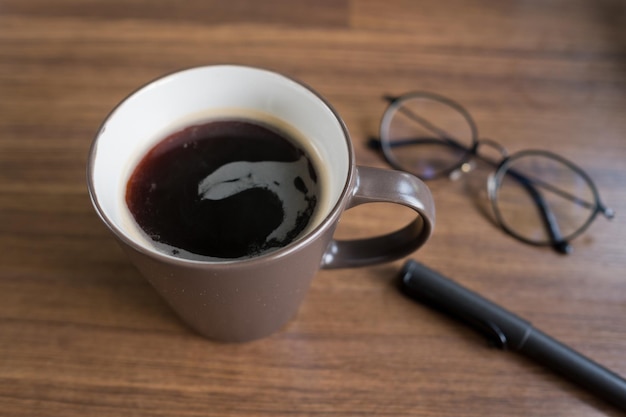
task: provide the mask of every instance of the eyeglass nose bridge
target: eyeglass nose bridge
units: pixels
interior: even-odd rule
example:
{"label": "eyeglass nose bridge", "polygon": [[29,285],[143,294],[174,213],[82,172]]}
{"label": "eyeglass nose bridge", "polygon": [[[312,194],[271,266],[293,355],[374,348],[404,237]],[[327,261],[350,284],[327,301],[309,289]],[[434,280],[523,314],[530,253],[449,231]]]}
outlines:
{"label": "eyeglass nose bridge", "polygon": [[[474,159],[478,159],[492,165],[496,169],[509,158],[509,152],[505,147],[499,143],[489,138],[481,138],[475,140],[471,147],[467,149],[468,154],[459,166],[448,174],[449,179],[455,181],[462,177],[463,175],[473,171],[476,166]],[[488,147],[494,149],[499,153],[500,157],[496,159],[487,156],[479,152],[481,147]]]}
{"label": "eyeglass nose bridge", "polygon": [[510,155],[507,149],[502,145],[496,141],[488,138],[479,138],[476,142],[474,146],[475,150],[474,151],[476,155],[484,159],[490,159],[482,155],[479,154],[479,149],[482,147],[488,147],[496,150],[500,155],[500,160],[496,161],[492,161],[495,165],[499,165],[501,160],[507,159]]}

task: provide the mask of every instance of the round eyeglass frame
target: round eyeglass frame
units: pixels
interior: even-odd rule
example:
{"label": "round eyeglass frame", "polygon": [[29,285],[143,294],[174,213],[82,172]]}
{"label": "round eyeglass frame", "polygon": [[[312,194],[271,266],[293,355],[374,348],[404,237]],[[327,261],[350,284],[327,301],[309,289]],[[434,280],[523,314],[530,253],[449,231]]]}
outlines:
{"label": "round eyeglass frame", "polygon": [[[477,155],[477,150],[480,143],[478,139],[478,129],[476,124],[467,110],[458,103],[448,98],[435,93],[425,92],[410,92],[397,97],[387,96],[383,97],[389,102],[389,104],[382,117],[379,130],[380,146],[387,162],[396,169],[411,172],[396,159],[387,133],[391,123],[402,104],[407,101],[413,99],[423,99],[435,101],[448,106],[454,111],[458,112],[467,122],[471,132],[471,143],[469,147],[460,146],[464,151],[463,157],[456,163],[445,169],[439,171],[435,174],[426,178],[420,179],[429,180],[439,178],[446,176],[457,170],[465,163]],[[441,141],[442,145],[452,146],[451,144]]]}
{"label": "round eyeglass frame", "polygon": [[[489,197],[497,223],[506,233],[523,242],[531,245],[540,246],[548,246],[563,245],[577,237],[585,231],[596,218],[599,213],[603,213],[607,218],[612,218],[613,214],[612,210],[605,207],[601,202],[599,192],[589,175],[579,167],[570,161],[554,153],[543,150],[529,149],[517,152],[504,158],[489,177],[487,185]],[[522,235],[509,226],[508,222],[506,221],[498,204],[498,192],[501,188],[503,178],[511,171],[509,167],[519,160],[528,157],[543,157],[551,159],[567,167],[578,176],[584,180],[593,197],[593,202],[581,201],[573,196],[569,196],[573,204],[580,204],[589,208],[589,214],[584,222],[574,231],[564,236],[559,235],[556,240],[553,233],[547,233],[553,239],[547,240],[532,240]],[[561,249],[569,251],[571,249],[566,246]],[[545,227],[551,227],[549,224]]]}
{"label": "round eyeglass frame", "polygon": [[[597,188],[587,173],[572,162],[552,152],[541,150],[524,150],[508,155],[502,146],[489,139],[479,139],[477,125],[467,110],[458,103],[448,98],[435,93],[427,92],[409,92],[397,97],[389,96],[383,96],[390,103],[382,116],[380,127],[379,146],[387,162],[394,168],[414,174],[424,180],[429,180],[447,176],[460,168],[474,157],[494,165],[495,171],[488,177],[488,194],[497,225],[508,234],[518,240],[530,245],[539,246],[551,246],[558,252],[565,254],[571,252],[571,246],[568,242],[584,232],[600,213],[610,220],[614,215],[613,210],[603,205]],[[546,207],[535,201],[540,206],[550,240],[532,240],[518,233],[507,224],[497,203],[498,198],[497,194],[502,183],[502,179],[510,170],[511,164],[523,157],[542,156],[555,160],[570,169],[582,178],[589,187],[593,196],[594,202],[584,204],[591,205],[589,216],[585,222],[573,232],[565,236],[561,236],[551,212]],[[395,156],[390,139],[387,134],[390,125],[403,103],[412,99],[419,99],[432,100],[448,106],[453,110],[459,113],[467,122],[471,132],[471,143],[469,147],[459,144],[454,140],[445,142],[446,138],[442,138],[441,145],[452,146],[463,149],[464,153],[458,162],[426,178],[422,177],[399,163]],[[503,157],[499,163],[488,158],[481,156],[478,152],[479,144],[484,143],[500,149]]]}

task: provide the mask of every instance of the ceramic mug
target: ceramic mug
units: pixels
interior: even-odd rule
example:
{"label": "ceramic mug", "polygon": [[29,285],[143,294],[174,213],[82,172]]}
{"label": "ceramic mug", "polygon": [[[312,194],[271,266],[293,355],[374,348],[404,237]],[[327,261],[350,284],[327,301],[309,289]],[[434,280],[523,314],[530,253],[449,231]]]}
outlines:
{"label": "ceramic mug", "polygon": [[[284,75],[258,68],[229,65],[217,65],[193,68],[170,74],[149,83],[133,93],[119,104],[104,121],[92,144],[88,164],[88,187],[95,210],[126,252],[132,262],[185,323],[205,337],[220,341],[246,341],[268,336],[282,327],[295,315],[306,293],[312,278],[320,268],[356,267],[394,260],[406,256],[424,244],[432,232],[435,216],[431,193],[422,181],[407,173],[356,165],[350,137],[342,120],[330,105],[312,89]],[[295,128],[318,153],[325,173],[328,201],[317,221],[302,235],[284,247],[245,259],[208,261],[179,258],[160,251],[138,233],[129,218],[129,210],[125,203],[125,188],[131,171],[139,158],[174,125],[194,124],[196,118],[212,114],[226,115],[240,112],[262,114]],[[352,240],[334,240],[333,233],[344,210],[369,202],[397,203],[415,211],[415,217],[407,226],[384,235]]]}

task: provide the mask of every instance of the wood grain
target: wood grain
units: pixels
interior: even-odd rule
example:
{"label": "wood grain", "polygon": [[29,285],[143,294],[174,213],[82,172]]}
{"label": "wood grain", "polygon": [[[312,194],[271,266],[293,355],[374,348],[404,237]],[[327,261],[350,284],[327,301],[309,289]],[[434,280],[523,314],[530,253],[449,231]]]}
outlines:
{"label": "wood grain", "polygon": [[[221,1],[0,0],[0,416],[311,416],[618,416],[619,411],[514,353],[492,350],[472,331],[400,296],[392,284],[402,262],[366,268],[319,272],[296,319],[271,338],[247,344],[217,344],[198,337],[180,322],[127,260],[91,207],[85,184],[86,157],[93,135],[113,106],[140,85],[167,72],[191,66],[218,63],[238,63],[270,68],[300,79],[322,93],[343,116],[352,136],[359,165],[386,166],[378,154],[364,146],[368,137],[376,134],[384,106],[381,95],[418,89],[435,91],[462,102],[475,117],[482,135],[498,140],[512,152],[530,147],[551,150],[577,162],[596,181],[604,201],[618,213],[611,222],[599,218],[574,244],[575,252],[565,258],[549,250],[526,246],[499,231],[484,214],[484,176],[481,170],[457,182],[442,180],[430,183],[436,202],[438,220],[433,238],[413,257],[532,321],[537,327],[626,376],[626,123],[626,4],[618,0],[535,1],[453,0],[447,2],[423,0]],[[407,214],[381,204],[347,211],[337,234],[345,237],[370,235],[402,222]]]}

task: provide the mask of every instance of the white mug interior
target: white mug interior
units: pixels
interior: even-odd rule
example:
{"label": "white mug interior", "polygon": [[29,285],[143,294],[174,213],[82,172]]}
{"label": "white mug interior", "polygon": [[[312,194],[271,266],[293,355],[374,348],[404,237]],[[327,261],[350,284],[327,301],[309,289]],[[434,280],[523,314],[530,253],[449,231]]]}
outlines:
{"label": "white mug interior", "polygon": [[348,134],[340,118],[324,100],[309,88],[289,78],[267,70],[243,66],[219,65],[194,68],[171,74],[150,83],[133,93],[116,107],[104,122],[94,141],[90,157],[89,178],[92,196],[101,216],[115,230],[148,250],[155,250],[153,243],[139,231],[125,203],[125,190],[128,179],[137,163],[150,148],[170,134],[183,128],[213,118],[236,117],[260,118],[277,125],[297,137],[304,138],[306,149],[320,164],[319,176],[327,189],[318,205],[317,214],[300,238],[319,225],[338,202],[347,184],[352,158]]}

